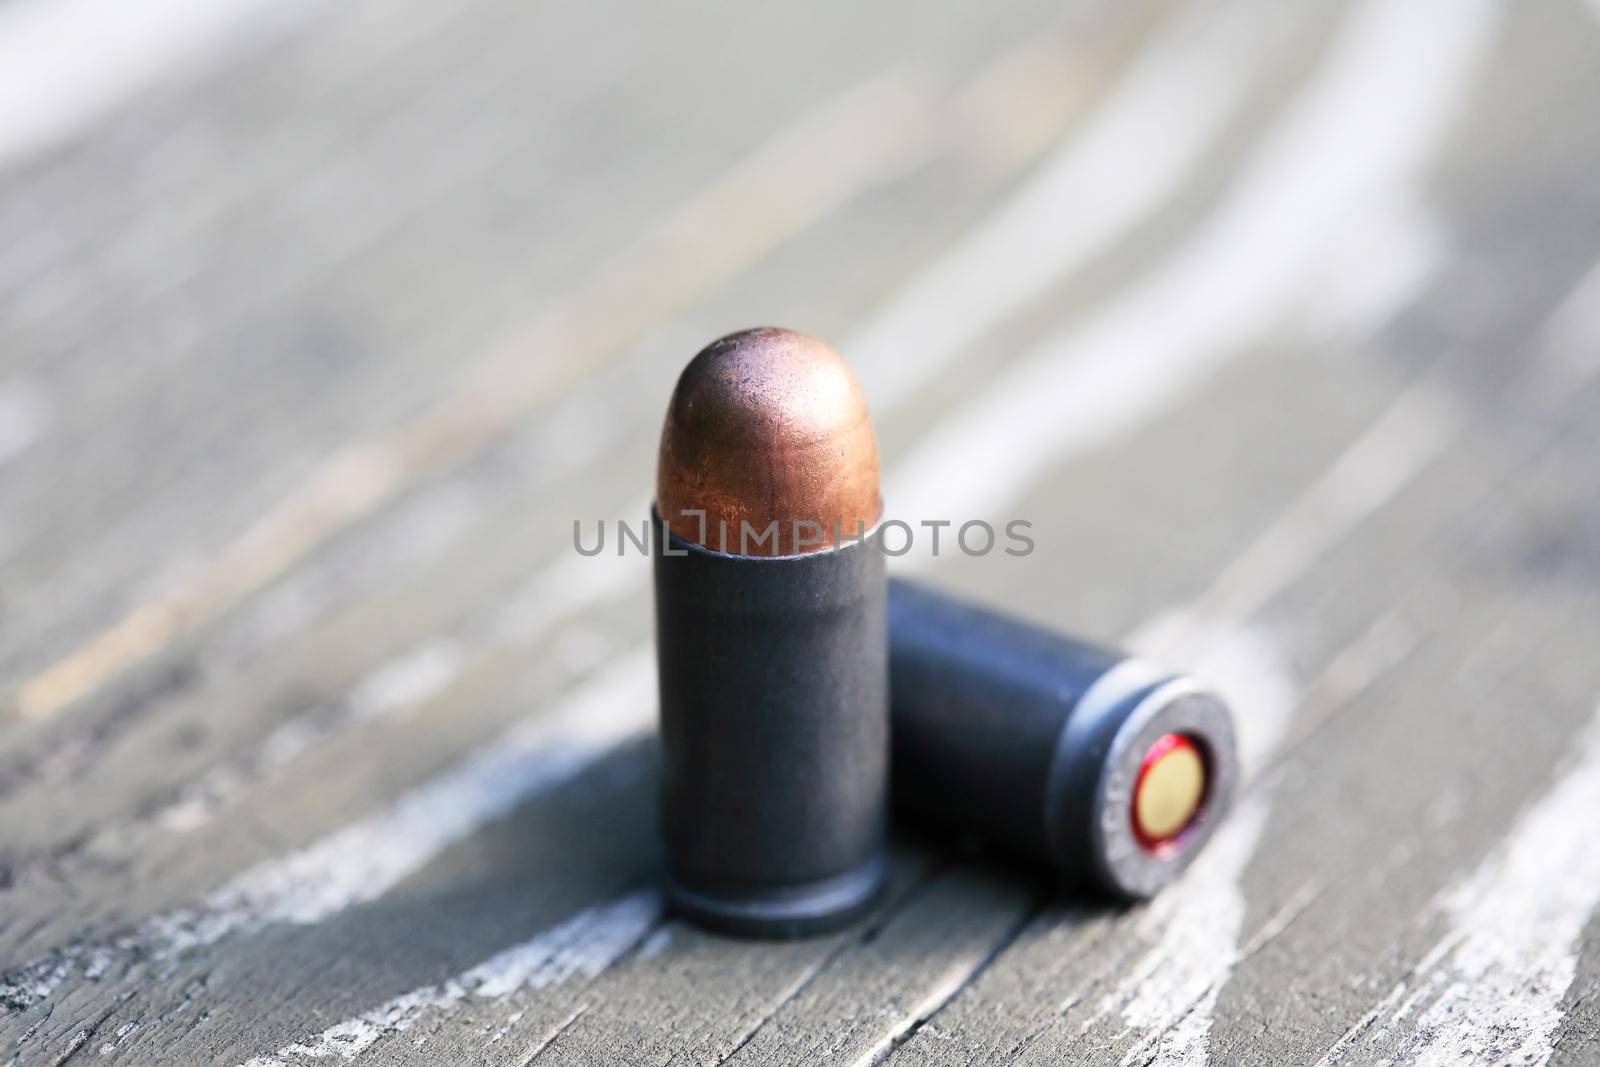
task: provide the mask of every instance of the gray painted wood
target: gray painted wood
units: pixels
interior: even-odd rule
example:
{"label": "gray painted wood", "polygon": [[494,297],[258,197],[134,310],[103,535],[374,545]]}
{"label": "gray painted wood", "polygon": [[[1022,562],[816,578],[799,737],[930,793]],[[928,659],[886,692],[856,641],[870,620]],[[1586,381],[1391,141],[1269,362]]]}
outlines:
{"label": "gray painted wood", "polygon": [[[841,935],[775,946],[715,938],[660,915],[648,695],[624,669],[649,636],[643,562],[625,561],[611,581],[570,565],[570,518],[618,515],[646,498],[658,410],[682,357],[704,338],[751,321],[785,321],[842,340],[1011,197],[1053,148],[1085,130],[1183,12],[1016,3],[977,16],[959,8],[745,13],[473,4],[451,14],[383,5],[331,11],[226,66],[139,95],[79,144],[0,177],[0,380],[43,388],[57,420],[47,436],[0,465],[0,679],[15,686],[214,556],[340,448],[389,432],[453,391],[465,366],[509,337],[539,336],[546,305],[597,299],[583,281],[797,115],[901,69],[939,121],[907,125],[882,175],[865,177],[730,270],[699,258],[540,364],[517,419],[466,455],[416,470],[399,491],[73,704],[43,718],[0,717],[0,1062],[221,1062],[497,1063],[1140,1062],[1202,1050],[1216,1063],[1405,1060],[1450,1049],[1493,1061],[1511,1030],[1471,1040],[1427,1012],[1449,1000],[1459,886],[1488,899],[1526,820],[1567,776],[1600,694],[1595,596],[1596,319],[1569,298],[1594,264],[1598,23],[1577,3],[1509,14],[1418,194],[1447,251],[1397,314],[1358,331],[1319,324],[1317,288],[1124,434],[1050,462],[1012,507],[1033,521],[1041,550],[1027,560],[938,559],[929,579],[1098,639],[1148,641],[1180,611],[1191,626],[1165,654],[1234,685],[1257,767],[1229,832],[1180,886],[1133,909],[1062,897],[1035,875],[920,831],[896,840],[894,890],[877,914]],[[1334,54],[1346,11],[1262,5],[1257,28],[1269,41],[1242,103],[1179,192],[1122,239],[1015,307],[877,421],[888,470],[897,470],[1044,341],[1114,305],[1206,230],[1267,137]],[[1600,917],[1592,913],[1551,952],[1573,972],[1543,1016],[1556,1063],[1596,1056]],[[1399,479],[1379,501],[1339,492],[1338,471]],[[1506,936],[1534,944],[1511,896]]]}

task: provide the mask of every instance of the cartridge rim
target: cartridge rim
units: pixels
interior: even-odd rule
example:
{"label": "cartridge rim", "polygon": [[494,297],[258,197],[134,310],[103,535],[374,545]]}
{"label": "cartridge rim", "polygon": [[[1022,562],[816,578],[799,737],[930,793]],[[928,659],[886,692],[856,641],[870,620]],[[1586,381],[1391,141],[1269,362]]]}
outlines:
{"label": "cartridge rim", "polygon": [[[1177,878],[1210,839],[1231,801],[1239,773],[1231,716],[1222,701],[1189,677],[1163,677],[1152,666],[1130,658],[1113,668],[1086,693],[1068,720],[1052,770],[1048,801],[1051,833],[1060,862],[1068,875],[1090,875],[1112,893],[1132,898],[1150,897]],[[1206,754],[1205,797],[1184,827],[1163,847],[1152,848],[1139,837],[1133,811],[1141,771],[1152,748],[1169,733],[1197,740]],[[1070,842],[1085,840],[1089,870],[1083,871]]]}
{"label": "cartridge rim", "polygon": [[717,932],[735,936],[786,939],[810,937],[838,930],[855,922],[878,904],[888,884],[888,864],[883,854],[875,854],[852,870],[804,884],[759,886],[740,885],[720,890],[708,887],[693,887],[670,872],[665,877],[666,896],[673,912]]}

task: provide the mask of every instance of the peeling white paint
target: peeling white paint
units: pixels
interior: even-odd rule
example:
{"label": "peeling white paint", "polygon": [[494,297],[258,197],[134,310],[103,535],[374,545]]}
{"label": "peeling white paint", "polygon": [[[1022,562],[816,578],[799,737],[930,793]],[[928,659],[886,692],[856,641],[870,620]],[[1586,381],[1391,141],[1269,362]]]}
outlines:
{"label": "peeling white paint", "polygon": [[349,906],[375,899],[448,847],[537,794],[564,783],[624,739],[642,732],[653,719],[655,704],[653,664],[646,650],[639,650],[578,688],[548,713],[515,726],[451,770],[410,791],[380,813],[346,827],[308,847],[243,873],[213,894],[193,913],[179,913],[161,921],[160,955],[169,955],[197,944],[209,944],[230,933],[278,922],[313,924]]}
{"label": "peeling white paint", "polygon": [[1394,1061],[1424,1065],[1451,1065],[1470,1062],[1545,1063],[1554,1053],[1554,1040],[1563,1017],[1562,1002],[1576,974],[1586,925],[1600,904],[1600,849],[1591,848],[1594,817],[1600,810],[1600,711],[1574,741],[1572,760],[1550,790],[1519,817],[1499,848],[1441,898],[1448,929],[1407,980],[1335,1046],[1323,1062],[1335,1064],[1357,1051],[1370,1055],[1415,1014],[1415,1027],[1391,1054]]}
{"label": "peeling white paint", "polygon": [[110,1056],[132,1035],[140,1029],[142,1024],[135,1022],[129,1022],[120,1026],[115,1032],[112,1040],[103,1042],[98,1050],[100,1056]]}
{"label": "peeling white paint", "polygon": [[[1120,1016],[1126,1032],[1148,1035],[1131,1047],[1122,1064],[1153,1058],[1155,1063],[1182,1064],[1205,1062],[1215,1002],[1239,954],[1247,903],[1240,881],[1255,852],[1271,809],[1268,794],[1249,791],[1176,886],[1152,900],[1138,920],[1136,935],[1151,942],[1151,947],[1121,978],[1083,1027],[1085,1032],[1112,1015]],[[1134,649],[1164,658],[1180,651],[1231,706],[1246,770],[1257,768],[1263,755],[1282,740],[1298,703],[1298,688],[1278,641],[1263,627],[1238,624],[1186,625],[1179,630],[1154,620],[1131,638]],[[1193,618],[1191,614],[1174,612],[1162,618]]]}
{"label": "peeling white paint", "polygon": [[518,724],[447,771],[403,794],[387,807],[301,849],[247,870],[207,897],[200,905],[157,916],[141,924],[133,933],[104,944],[74,946],[31,961],[0,988],[0,995],[22,1006],[43,999],[74,972],[105,952],[122,961],[143,956],[165,959],[233,934],[256,930],[273,923],[314,924],[348,907],[376,899],[438,856],[445,849],[533,797],[569,781],[622,742],[642,735],[653,720],[656,703],[654,669],[648,648],[640,648],[573,691],[545,714]]}
{"label": "peeling white paint", "polygon": [[594,978],[641,940],[658,921],[662,903],[653,892],[640,892],[582,912],[558,926],[508,948],[444,982],[419,987],[355,1017],[340,1022],[305,1041],[288,1044],[272,1054],[253,1058],[242,1067],[284,1067],[310,1059],[354,1059],[387,1035],[405,1032],[430,1012],[447,1009],[472,998],[499,1000],[525,989],[541,989],[579,978]]}
{"label": "peeling white paint", "polygon": [[1178,884],[1157,898],[1139,920],[1138,933],[1154,940],[1154,947],[1123,975],[1118,987],[1103,999],[1097,1019],[1117,1013],[1130,1030],[1148,1036],[1135,1044],[1121,1061],[1124,1066],[1134,1063],[1189,1064],[1205,1062],[1209,1053],[1209,1034],[1216,1000],[1238,954],[1247,906],[1239,882],[1256,850],[1270,810],[1267,796],[1257,791],[1238,806]]}
{"label": "peeling white paint", "polygon": [[539,989],[568,980],[575,973],[594,978],[623,952],[643,938],[661,915],[661,903],[654,893],[642,892],[601,910],[586,913],[581,921],[571,923],[524,943],[499,952],[465,973],[462,982],[482,997],[504,997],[519,989]]}

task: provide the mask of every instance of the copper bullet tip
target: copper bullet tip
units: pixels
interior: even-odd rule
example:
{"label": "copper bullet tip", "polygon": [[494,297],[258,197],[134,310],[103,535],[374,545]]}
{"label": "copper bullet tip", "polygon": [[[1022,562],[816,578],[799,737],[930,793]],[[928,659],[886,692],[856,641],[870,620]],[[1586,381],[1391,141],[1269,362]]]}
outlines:
{"label": "copper bullet tip", "polygon": [[676,537],[711,550],[751,556],[784,556],[820,551],[851,541],[876,524],[881,514],[877,450],[865,396],[848,366],[834,348],[808,335],[778,328],[758,328],[731,334],[703,348],[681,373],[669,405],[660,447],[656,503],[660,517]]}

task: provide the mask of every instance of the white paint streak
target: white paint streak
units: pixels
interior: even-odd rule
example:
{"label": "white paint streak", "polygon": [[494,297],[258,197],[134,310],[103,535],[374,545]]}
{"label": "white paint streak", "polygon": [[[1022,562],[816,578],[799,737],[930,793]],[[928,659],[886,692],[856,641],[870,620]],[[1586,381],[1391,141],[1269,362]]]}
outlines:
{"label": "white paint streak", "polygon": [[[1123,1064],[1154,1057],[1155,1062],[1173,1064],[1205,1062],[1213,1012],[1219,994],[1237,958],[1247,907],[1239,882],[1257,847],[1270,810],[1269,797],[1259,791],[1248,793],[1177,885],[1154,900],[1141,916],[1136,932],[1153,944],[1084,1025],[1085,1033],[1107,1016],[1119,1012],[1127,1030],[1146,1034],[1125,1056]],[[1247,772],[1284,737],[1299,701],[1298,687],[1271,632],[1238,619],[1186,625],[1180,638],[1160,620],[1193,616],[1193,612],[1168,612],[1135,632],[1129,643],[1141,652],[1166,658],[1180,652],[1231,707]]]}
{"label": "white paint streak", "polygon": [[286,1045],[273,1054],[250,1059],[243,1067],[282,1067],[307,1059],[353,1059],[388,1034],[405,1032],[428,1012],[450,1008],[471,998],[502,999],[524,989],[541,989],[577,978],[594,978],[644,937],[659,918],[661,905],[654,893],[640,892],[580,913],[558,926],[500,952],[472,968],[441,983],[419,987],[362,1014],[329,1027],[309,1040]]}
{"label": "white paint streak", "polygon": [[641,946],[637,955],[640,960],[649,960],[659,955],[671,945],[673,931],[671,925],[666,925],[654,932]]}
{"label": "white paint streak", "polygon": [[464,660],[464,652],[459,643],[447,638],[428,640],[418,647],[375,668],[353,688],[348,698],[352,717],[357,720],[365,720],[419,705],[440,692],[458,675]]}
{"label": "white paint streak", "polygon": [[[1325,68],[1289,109],[1220,208],[1190,241],[1139,285],[1109,303],[1081,327],[1070,328],[1011,366],[982,399],[952,418],[885,488],[900,514],[913,518],[945,513],[950,483],[980,485],[969,514],[985,515],[1017,497],[1061,456],[1097,447],[1189,393],[1278,317],[1290,311],[1328,243],[1363,217],[1390,217],[1413,196],[1411,190],[1463,97],[1462,89],[1494,35],[1493,0],[1460,4],[1445,0],[1400,4],[1371,0],[1352,16]],[[993,455],[1007,455],[1009,463],[996,468]]]}
{"label": "white paint streak", "polygon": [[[1418,988],[1396,1008],[1404,982],[1386,1002],[1392,1008],[1389,1024],[1372,1034],[1368,1048],[1425,1003],[1413,1032],[1394,1056],[1398,1061],[1429,1066],[1471,1062],[1544,1063],[1554,1054],[1554,1036],[1563,1017],[1562,1001],[1575,976],[1586,924],[1600,905],[1600,850],[1589,846],[1594,816],[1600,809],[1600,711],[1575,741],[1573,762],[1552,788],[1520,816],[1500,848],[1442,898],[1449,928],[1418,970]],[[1361,1035],[1376,1019],[1375,1014],[1330,1054],[1326,1062],[1337,1062],[1361,1044]]]}
{"label": "white paint streak", "polygon": [[1100,1016],[1119,1011],[1128,1028],[1149,1035],[1129,1050],[1121,1063],[1146,1062],[1154,1055],[1154,1062],[1178,1064],[1204,1062],[1208,1054],[1209,1033],[1215,1002],[1237,956],[1247,906],[1238,884],[1255,851],[1270,811],[1266,796],[1259,792],[1251,794],[1231,815],[1176,887],[1156,899],[1139,921],[1139,932],[1156,943],[1125,975],[1115,991],[1102,1000]]}
{"label": "white paint streak", "polygon": [[503,950],[466,972],[461,981],[482,997],[504,997],[520,989],[539,989],[565,981],[577,974],[594,978],[623,952],[640,941],[662,914],[660,900],[652,893],[643,891],[597,911],[586,912],[580,919],[522,944]]}
{"label": "white paint streak", "polygon": [[131,96],[200,62],[217,62],[220,54],[246,40],[258,42],[308,17],[319,5],[302,0],[144,0],[135,4],[120,0],[13,0],[0,6],[0,170],[75,137]]}
{"label": "white paint streak", "polygon": [[[257,751],[215,766],[191,784],[156,819],[169,830],[186,834],[205,825],[238,792],[268,771],[284,765],[317,744],[361,722],[409,712],[449,689],[466,671],[495,653],[537,642],[562,620],[634,590],[648,564],[637,556],[588,558],[566,555],[529,580],[484,617],[468,620],[454,636],[429,638],[366,673],[335,706],[307,709],[283,723]],[[576,671],[586,665],[570,646],[581,636],[569,630],[559,657]],[[635,502],[621,514],[648,514],[647,505]]]}
{"label": "white paint streak", "polygon": [[142,1024],[137,1022],[128,1022],[118,1027],[113,1036],[113,1040],[102,1043],[98,1051],[99,1055],[104,1056],[112,1055],[128,1038],[140,1029]]}
{"label": "white paint streak", "polygon": [[245,872],[210,896],[201,908],[156,920],[158,955],[167,955],[273,922],[316,923],[347,907],[376,898],[490,820],[505,815],[532,796],[561,785],[620,742],[641,732],[650,723],[655,706],[653,666],[646,650],[640,650],[580,687],[547,714],[519,724],[449,771],[412,790],[388,808],[296,852]]}
{"label": "white paint streak", "polygon": [[1238,108],[1257,66],[1254,62],[1272,21],[1272,9],[1246,4],[1188,12],[1142,52],[1142,58],[1078,132],[1020,190],[884,308],[843,346],[877,412],[899,403],[976,340],[1063,277],[1108,248],[1177,193]]}
{"label": "white paint streak", "polygon": [[44,390],[29,382],[12,380],[0,384],[0,465],[21,453],[48,433],[54,421],[54,408]]}
{"label": "white paint streak", "polygon": [[301,849],[243,872],[195,906],[154,917],[109,945],[79,945],[33,960],[0,984],[0,996],[22,1006],[47,997],[75,971],[106,951],[165,959],[233,934],[252,931],[273,923],[315,924],[349,907],[375,899],[493,819],[504,816],[529,799],[569,781],[621,743],[642,735],[654,718],[656,681],[648,648],[640,648],[572,692],[544,715],[518,724],[447,771],[405,793],[391,805]]}

